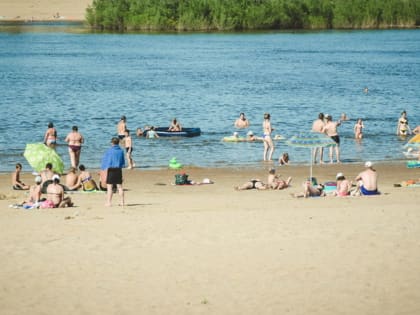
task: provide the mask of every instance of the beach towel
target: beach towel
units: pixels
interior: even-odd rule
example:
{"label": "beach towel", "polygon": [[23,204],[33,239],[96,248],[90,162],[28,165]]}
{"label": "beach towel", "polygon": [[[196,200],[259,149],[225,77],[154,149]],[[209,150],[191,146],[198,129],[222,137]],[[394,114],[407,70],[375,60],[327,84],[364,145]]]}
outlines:
{"label": "beach towel", "polygon": [[407,168],[420,168],[420,161],[412,160],[408,161],[407,162]]}

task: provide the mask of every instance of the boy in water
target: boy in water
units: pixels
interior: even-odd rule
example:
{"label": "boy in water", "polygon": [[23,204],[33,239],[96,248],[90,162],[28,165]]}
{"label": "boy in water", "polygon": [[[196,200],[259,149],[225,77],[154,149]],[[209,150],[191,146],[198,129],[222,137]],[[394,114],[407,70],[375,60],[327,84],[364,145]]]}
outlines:
{"label": "boy in water", "polygon": [[130,132],[127,128],[125,131],[125,145],[126,153],[128,164],[128,169],[132,169],[135,167],[135,163],[133,162],[132,155],[133,148],[132,143],[132,139],[130,135]]}

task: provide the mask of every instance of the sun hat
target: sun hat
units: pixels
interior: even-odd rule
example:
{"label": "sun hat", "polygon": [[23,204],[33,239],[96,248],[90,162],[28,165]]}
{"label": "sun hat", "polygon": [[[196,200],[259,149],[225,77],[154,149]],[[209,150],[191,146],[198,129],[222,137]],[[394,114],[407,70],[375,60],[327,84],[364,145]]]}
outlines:
{"label": "sun hat", "polygon": [[337,173],[336,178],[337,179],[341,177],[344,177],[344,174],[342,172],[338,172],[340,173]]}
{"label": "sun hat", "polygon": [[373,165],[374,164],[370,161],[368,161],[365,163],[365,167],[368,168],[372,167]]}
{"label": "sun hat", "polygon": [[60,180],[60,176],[56,174],[52,176],[52,180],[55,181],[53,180],[58,180],[59,181]]}
{"label": "sun hat", "polygon": [[42,181],[41,175],[40,177],[39,175],[35,177],[35,182],[37,183],[41,183]]}

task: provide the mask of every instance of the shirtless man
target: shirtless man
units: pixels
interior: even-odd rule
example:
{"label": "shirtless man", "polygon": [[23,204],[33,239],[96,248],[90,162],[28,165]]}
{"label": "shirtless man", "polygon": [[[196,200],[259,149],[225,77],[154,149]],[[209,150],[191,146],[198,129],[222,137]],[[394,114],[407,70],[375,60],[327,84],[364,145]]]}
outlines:
{"label": "shirtless man", "polygon": [[76,190],[78,187],[77,183],[78,181],[78,175],[76,174],[76,170],[74,167],[70,167],[70,168],[67,173],[66,178],[66,186],[67,186],[69,190]]}
{"label": "shirtless man", "polygon": [[239,118],[235,121],[234,126],[239,129],[249,128],[249,122],[247,118],[246,118],[244,113],[240,113],[240,114]]}
{"label": "shirtless man", "polygon": [[124,116],[121,116],[120,120],[117,125],[117,130],[118,138],[121,140],[123,140],[125,136],[126,124],[126,116],[122,115]]}
{"label": "shirtless man", "polygon": [[336,143],[336,145],[330,147],[329,152],[330,163],[333,163],[333,150],[335,150],[336,158],[337,163],[340,163],[340,139],[337,131],[337,127],[341,125],[341,121],[339,120],[335,122],[332,121],[332,116],[328,115],[326,115],[326,119],[327,121],[323,129],[323,132],[328,136],[333,139]]}
{"label": "shirtless man", "polygon": [[12,175],[12,188],[15,190],[28,190],[29,188],[29,186],[23,183],[20,179],[20,173],[22,169],[22,165],[19,163],[17,163],[15,167],[15,171]]}
{"label": "shirtless man", "polygon": [[359,187],[361,195],[375,195],[379,194],[377,187],[377,173],[375,169],[373,169],[373,165],[372,162],[368,161],[365,164],[366,170],[360,173],[354,180],[359,181]]}
{"label": "shirtless man", "polygon": [[78,128],[77,126],[73,126],[72,128],[72,132],[69,133],[65,139],[66,142],[68,142],[68,149],[70,157],[72,167],[77,168],[80,160],[81,146],[84,141],[84,139],[82,135],[78,132]]}
{"label": "shirtless man", "polygon": [[274,144],[272,139],[271,136],[273,129],[270,121],[271,117],[269,113],[265,113],[264,115],[263,128],[263,141],[264,145],[263,160],[266,161],[271,161],[272,159],[273,154],[275,147],[274,149]]}
{"label": "shirtless man", "polygon": [[52,181],[53,179],[53,183],[48,185],[47,190],[47,200],[53,201],[54,207],[55,208],[61,207],[59,208],[69,207],[73,206],[73,204],[70,197],[64,197],[64,191],[63,187],[59,184],[60,180],[60,178],[58,175],[54,175]]}
{"label": "shirtless man", "polygon": [[[318,118],[313,123],[312,128],[312,132],[323,133],[323,129],[325,125],[324,119],[324,115],[323,113],[319,113]],[[323,149],[322,147],[318,147],[314,149],[313,155],[313,159],[314,163],[316,163],[318,151],[319,153],[319,160],[320,164],[323,164]]]}
{"label": "shirtless man", "polygon": [[44,143],[51,148],[55,149],[56,144],[57,140],[57,132],[52,122],[51,121],[48,125],[48,128],[44,136]]}

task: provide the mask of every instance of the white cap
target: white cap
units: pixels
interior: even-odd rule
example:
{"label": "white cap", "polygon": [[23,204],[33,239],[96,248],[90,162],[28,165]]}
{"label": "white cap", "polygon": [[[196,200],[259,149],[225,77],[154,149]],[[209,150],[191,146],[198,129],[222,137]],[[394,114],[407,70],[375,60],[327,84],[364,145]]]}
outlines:
{"label": "white cap", "polygon": [[52,176],[52,179],[53,181],[57,179],[58,180],[60,180],[60,176],[56,174]]}
{"label": "white cap", "polygon": [[374,164],[370,161],[368,161],[365,163],[365,167],[368,168],[372,167],[373,165]]}
{"label": "white cap", "polygon": [[344,174],[340,172],[338,174],[337,172],[336,179],[337,179],[341,177],[344,177]]}
{"label": "white cap", "polygon": [[42,181],[41,175],[40,177],[39,175],[35,177],[35,182],[37,183],[41,183]]}
{"label": "white cap", "polygon": [[233,134],[235,137],[238,136],[238,132],[234,132]]}
{"label": "white cap", "polygon": [[250,130],[251,131],[248,131],[247,135],[250,136],[254,135],[252,134],[254,133]]}

